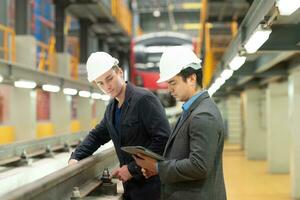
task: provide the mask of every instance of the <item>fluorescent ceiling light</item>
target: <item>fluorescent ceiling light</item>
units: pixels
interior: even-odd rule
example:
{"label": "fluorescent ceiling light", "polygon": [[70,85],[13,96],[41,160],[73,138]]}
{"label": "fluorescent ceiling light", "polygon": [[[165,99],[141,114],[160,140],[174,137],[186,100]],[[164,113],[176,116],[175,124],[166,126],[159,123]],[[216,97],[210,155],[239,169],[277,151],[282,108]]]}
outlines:
{"label": "fluorescent ceiling light", "polygon": [[37,84],[35,83],[37,82],[25,80],[18,80],[20,81],[15,81],[14,84],[15,87],[22,88],[31,89],[35,88]]}
{"label": "fluorescent ceiling light", "polygon": [[99,93],[92,93],[91,96],[93,99],[101,99],[102,95]]}
{"label": "fluorescent ceiling light", "polygon": [[89,98],[91,95],[92,94],[88,91],[79,91],[79,96],[82,97]]}
{"label": "fluorescent ceiling light", "polygon": [[199,23],[184,23],[183,25],[183,29],[188,30],[199,30],[199,27],[202,25]]}
{"label": "fluorescent ceiling light", "polygon": [[211,98],[216,91],[215,89],[214,91],[214,89],[210,87],[208,90],[209,96],[210,94]]}
{"label": "fluorescent ceiling light", "polygon": [[220,77],[216,79],[215,83],[217,87],[221,87],[225,82],[225,80],[221,77]]}
{"label": "fluorescent ceiling light", "polygon": [[60,87],[56,85],[47,84],[43,84],[45,85],[42,85],[42,89],[45,91],[50,92],[59,92],[60,91]]}
{"label": "fluorescent ceiling light", "polygon": [[233,70],[229,69],[225,69],[221,74],[221,77],[225,80],[229,79],[232,75],[233,74]]}
{"label": "fluorescent ceiling light", "polygon": [[249,39],[244,46],[245,50],[248,52],[246,53],[255,53],[268,39],[272,31],[271,29],[267,29],[262,27],[262,25],[259,25],[252,35],[251,35]]}
{"label": "fluorescent ceiling light", "polygon": [[109,101],[111,97],[108,95],[101,95],[101,99],[104,101]]}
{"label": "fluorescent ceiling light", "polygon": [[160,17],[161,15],[160,11],[157,9],[153,11],[153,16],[156,17]]}
{"label": "fluorescent ceiling light", "polygon": [[278,8],[280,15],[290,15],[296,11],[296,10],[300,8],[300,0],[277,0],[277,4],[276,4]]}
{"label": "fluorescent ceiling light", "polygon": [[192,2],[188,2],[186,3],[182,3],[182,8],[185,9],[189,10],[192,9],[201,9],[202,8],[202,4],[200,3],[194,2],[196,3]]}
{"label": "fluorescent ceiling light", "polygon": [[77,94],[77,90],[72,88],[64,88],[63,91],[64,94],[69,95],[76,95]]}
{"label": "fluorescent ceiling light", "polygon": [[221,87],[215,83],[210,87],[216,91],[217,90]]}
{"label": "fluorescent ceiling light", "polygon": [[234,70],[234,71],[238,69],[245,63],[246,59],[246,57],[244,56],[235,56],[231,61],[229,64],[230,69]]}
{"label": "fluorescent ceiling light", "polygon": [[212,84],[210,88],[208,90],[209,95],[211,96],[221,87],[219,86],[215,83],[213,84]]}

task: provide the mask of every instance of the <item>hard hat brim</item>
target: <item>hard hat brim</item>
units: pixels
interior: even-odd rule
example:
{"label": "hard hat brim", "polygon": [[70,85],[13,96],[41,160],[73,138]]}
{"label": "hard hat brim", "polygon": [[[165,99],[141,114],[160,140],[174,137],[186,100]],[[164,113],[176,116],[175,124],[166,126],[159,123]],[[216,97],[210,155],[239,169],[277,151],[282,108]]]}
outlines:
{"label": "hard hat brim", "polygon": [[[155,82],[160,83],[165,82],[176,76],[179,72],[180,73],[180,70],[178,73],[172,74],[170,74],[169,76],[163,77],[161,77]],[[198,67],[193,66],[192,68],[196,70],[201,69],[202,67],[200,64],[201,62],[200,58],[199,61],[196,61],[193,63],[198,64],[200,65]],[[191,65],[192,64],[189,64],[185,66],[182,68],[182,70],[185,69]]]}
{"label": "hard hat brim", "polygon": [[176,76],[177,75],[172,75],[168,77],[161,77],[155,82],[160,83],[165,82]]}

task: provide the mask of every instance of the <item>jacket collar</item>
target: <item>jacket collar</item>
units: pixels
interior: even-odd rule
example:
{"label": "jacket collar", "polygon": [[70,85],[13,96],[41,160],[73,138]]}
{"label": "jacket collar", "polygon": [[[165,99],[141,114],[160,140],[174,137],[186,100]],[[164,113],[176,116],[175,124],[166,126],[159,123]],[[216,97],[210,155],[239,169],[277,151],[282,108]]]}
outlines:
{"label": "jacket collar", "polygon": [[200,102],[209,97],[210,97],[207,91],[203,91],[203,92],[191,105],[188,110],[188,113],[190,113],[198,106]]}
{"label": "jacket collar", "polygon": [[[124,101],[122,106],[125,106],[123,107],[127,106],[130,101],[134,91],[134,87],[131,83],[126,81],[125,84],[126,82],[125,96]],[[118,101],[114,98],[112,101],[112,108],[114,108],[118,103]]]}
{"label": "jacket collar", "polygon": [[171,134],[169,139],[166,145],[166,147],[164,153],[165,154],[169,145],[173,138],[177,135],[178,131],[180,128],[184,123],[190,115],[193,110],[201,103],[204,99],[209,98],[209,95],[207,91],[204,91],[192,104],[188,110],[186,115],[184,115],[183,119],[179,120],[176,125],[175,128]]}

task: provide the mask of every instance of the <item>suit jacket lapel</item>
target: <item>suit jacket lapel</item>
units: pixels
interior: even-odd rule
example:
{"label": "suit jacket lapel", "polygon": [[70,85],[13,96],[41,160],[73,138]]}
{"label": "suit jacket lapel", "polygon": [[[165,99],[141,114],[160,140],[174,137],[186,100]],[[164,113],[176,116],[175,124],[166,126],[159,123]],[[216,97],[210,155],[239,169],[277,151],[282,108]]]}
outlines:
{"label": "suit jacket lapel", "polygon": [[122,110],[121,119],[121,124],[124,120],[124,118],[125,118],[130,105],[130,101],[133,93],[134,88],[133,87],[131,84],[132,83],[127,83],[126,87],[125,96],[125,97]]}
{"label": "suit jacket lapel", "polygon": [[177,134],[181,127],[187,119],[191,114],[194,109],[198,106],[201,101],[209,97],[209,95],[207,91],[206,91],[196,99],[195,102],[193,102],[189,109],[185,112],[189,112],[184,116],[184,118],[180,120],[180,117],[179,120],[181,121],[177,121],[177,123],[174,129],[169,138],[165,148],[164,155],[165,157],[165,154],[171,142]]}
{"label": "suit jacket lapel", "polygon": [[187,119],[189,117],[190,113],[186,114],[185,114],[181,120],[181,117],[179,118],[174,129],[171,134],[166,145],[165,151],[166,150],[169,144],[176,135],[181,127]]}

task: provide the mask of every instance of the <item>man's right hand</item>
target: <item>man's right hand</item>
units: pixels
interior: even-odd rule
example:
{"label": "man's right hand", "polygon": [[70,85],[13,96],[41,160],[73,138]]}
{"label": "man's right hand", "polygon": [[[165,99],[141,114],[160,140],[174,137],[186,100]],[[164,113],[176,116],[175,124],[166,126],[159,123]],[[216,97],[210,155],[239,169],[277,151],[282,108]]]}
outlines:
{"label": "man's right hand", "polygon": [[72,165],[78,163],[78,160],[74,159],[70,159],[68,163],[68,165]]}

